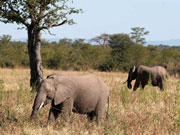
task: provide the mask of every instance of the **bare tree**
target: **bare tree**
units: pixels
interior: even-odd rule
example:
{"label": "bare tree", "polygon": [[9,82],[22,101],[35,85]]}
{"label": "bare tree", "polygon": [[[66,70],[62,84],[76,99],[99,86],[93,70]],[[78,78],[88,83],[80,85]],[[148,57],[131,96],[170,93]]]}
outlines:
{"label": "bare tree", "polygon": [[103,46],[105,49],[107,47],[108,41],[110,35],[108,34],[104,33],[100,35],[95,37],[90,40],[91,41],[98,43],[98,44]]}

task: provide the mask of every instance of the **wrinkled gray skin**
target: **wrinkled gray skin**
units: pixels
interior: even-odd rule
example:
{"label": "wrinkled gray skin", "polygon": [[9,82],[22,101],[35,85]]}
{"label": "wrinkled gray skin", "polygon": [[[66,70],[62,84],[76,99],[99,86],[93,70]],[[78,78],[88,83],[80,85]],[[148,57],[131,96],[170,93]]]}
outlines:
{"label": "wrinkled gray skin", "polygon": [[99,119],[101,119],[104,114],[105,110],[105,106],[108,101],[108,111],[109,109],[109,91],[107,87],[104,82],[99,79],[95,76],[90,74],[88,75],[77,76],[73,76],[58,74],[52,74],[54,75],[49,75],[46,79],[42,81],[38,89],[38,92],[34,101],[33,110],[31,115],[31,119],[32,119],[37,116],[37,111],[42,107],[43,107],[50,102],[51,102],[51,108],[49,112],[49,116],[48,120],[56,120],[58,116],[58,115],[62,113],[66,121],[67,120],[68,120],[70,115],[72,111],[81,114],[87,114],[88,117],[91,121],[95,115],[96,117],[97,123]]}
{"label": "wrinkled gray skin", "polygon": [[141,65],[139,66],[133,66],[130,70],[128,75],[127,84],[128,88],[131,89],[132,87],[131,82],[133,81],[131,80],[136,80],[135,83],[133,90],[136,91],[136,90],[139,86],[140,84],[142,85],[142,89],[144,89],[145,85],[147,85],[149,78],[151,78],[152,84],[154,86],[158,86],[163,92],[164,88],[164,83],[166,76],[166,69],[164,67],[160,66],[149,67]]}

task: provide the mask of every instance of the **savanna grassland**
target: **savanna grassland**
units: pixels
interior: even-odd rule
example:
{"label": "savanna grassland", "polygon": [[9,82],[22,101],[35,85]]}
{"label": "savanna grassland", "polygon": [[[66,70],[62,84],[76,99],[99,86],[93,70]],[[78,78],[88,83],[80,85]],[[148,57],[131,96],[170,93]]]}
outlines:
{"label": "savanna grassland", "polygon": [[[111,135],[119,135],[126,134],[131,135],[135,134],[140,135],[140,134],[147,135],[159,135],[180,134],[180,84],[179,79],[169,76],[166,82],[166,88],[164,92],[161,92],[157,87],[153,87],[150,85],[146,86],[144,91],[139,88],[136,92],[129,90],[123,82],[127,79],[127,74],[118,72],[105,72],[89,71],[104,80],[110,90],[110,116],[109,120],[103,120],[98,126],[95,121],[93,122],[89,122],[85,115],[80,115],[72,113],[72,115],[69,123],[65,122],[59,117],[56,123],[51,123],[47,125],[48,111],[51,105],[47,105],[38,112],[38,117],[36,120],[32,121],[29,119],[32,109],[34,98],[37,92],[32,92],[29,86],[29,82],[30,74],[28,69],[0,69],[0,134],[3,135],[13,134],[14,135],[61,135],[100,135],[104,134]],[[44,70],[45,76],[54,73],[60,73],[64,72],[73,75],[79,75],[85,72],[66,71],[50,70]]]}

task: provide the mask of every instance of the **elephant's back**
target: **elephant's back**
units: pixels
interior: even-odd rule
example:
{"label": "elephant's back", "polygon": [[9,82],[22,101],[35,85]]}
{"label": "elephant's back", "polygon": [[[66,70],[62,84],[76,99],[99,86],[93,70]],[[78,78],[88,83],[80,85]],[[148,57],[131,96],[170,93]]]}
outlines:
{"label": "elephant's back", "polygon": [[49,78],[54,77],[55,81],[58,83],[63,83],[65,85],[70,85],[77,88],[81,90],[88,91],[96,91],[103,92],[103,91],[108,93],[109,91],[105,83],[95,75],[88,73],[88,74],[76,76],[74,76],[66,74],[53,74],[46,77]]}
{"label": "elephant's back", "polygon": [[94,92],[92,91],[97,91],[101,93],[109,93],[108,87],[107,86],[101,79],[96,76],[92,74],[86,74],[88,75],[74,76],[74,79],[72,80],[76,81],[76,82],[78,86],[81,90],[86,90],[90,91]]}
{"label": "elephant's back", "polygon": [[167,72],[165,68],[161,66],[157,66],[157,70],[160,75],[162,76],[166,76]]}
{"label": "elephant's back", "polygon": [[85,113],[90,112],[96,109],[98,103],[101,101],[106,100],[103,102],[106,102],[109,94],[109,91],[107,87],[104,82],[94,75],[83,75],[81,76],[77,76],[72,80],[76,81],[78,90],[77,91],[75,98],[75,105],[78,105],[82,107],[80,108],[77,107],[79,106],[74,107],[78,110],[79,113]]}

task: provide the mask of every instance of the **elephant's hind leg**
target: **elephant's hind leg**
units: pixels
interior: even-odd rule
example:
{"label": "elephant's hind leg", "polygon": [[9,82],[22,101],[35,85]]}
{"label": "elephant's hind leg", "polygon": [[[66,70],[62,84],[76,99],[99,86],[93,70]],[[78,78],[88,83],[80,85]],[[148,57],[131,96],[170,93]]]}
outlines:
{"label": "elephant's hind leg", "polygon": [[99,101],[99,105],[98,103],[95,113],[96,117],[96,121],[98,124],[100,120],[101,121],[105,112],[105,106],[107,101],[103,101],[103,99],[100,103]]}
{"label": "elephant's hind leg", "polygon": [[159,87],[161,91],[164,91],[164,80],[161,79],[159,83]]}

